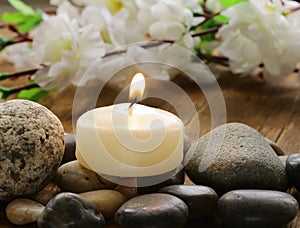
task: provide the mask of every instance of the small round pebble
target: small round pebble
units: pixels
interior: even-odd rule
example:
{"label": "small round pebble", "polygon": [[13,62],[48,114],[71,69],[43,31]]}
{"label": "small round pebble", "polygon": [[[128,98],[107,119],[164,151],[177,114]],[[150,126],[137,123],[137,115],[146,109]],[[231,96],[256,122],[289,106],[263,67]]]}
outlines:
{"label": "small round pebble", "polygon": [[100,228],[105,226],[105,220],[103,216],[99,211],[97,207],[90,202],[82,198],[76,194],[70,193],[60,193],[53,198],[47,205],[40,216],[38,220],[38,227],[43,228],[52,228],[56,227],[73,228],[83,227],[96,228]]}
{"label": "small round pebble", "polygon": [[227,193],[220,198],[218,202],[218,210],[223,223],[231,227],[247,227],[251,228],[280,227],[288,223],[297,215],[299,208],[298,204],[295,198],[286,193],[277,191],[259,190],[236,190]]}
{"label": "small round pebble", "polygon": [[121,193],[117,191],[113,190],[97,190],[99,191],[95,191],[87,192],[79,194],[82,198],[87,200],[94,204],[99,210],[103,215],[105,218],[109,218],[113,217],[115,213],[120,207],[120,206],[128,200],[128,198],[126,197]]}
{"label": "small round pebble", "polygon": [[59,167],[55,180],[62,191],[69,192],[79,193],[97,190],[102,189],[110,189],[115,188],[116,184],[109,181],[98,175],[94,172],[84,167],[76,160],[66,163]]}
{"label": "small round pebble", "polygon": [[0,201],[8,201],[13,198],[20,196],[26,196],[34,194],[43,188],[53,178],[62,159],[64,151],[64,129],[59,119],[49,110],[45,107],[37,103],[24,100],[11,100],[0,104],[0,165],[1,169],[0,176]]}
{"label": "small round pebble", "polygon": [[300,153],[295,153],[297,154],[292,154],[287,157],[286,162],[286,169],[288,173],[288,175],[292,184],[295,186],[298,191],[300,191]]}
{"label": "small round pebble", "polygon": [[168,186],[161,189],[159,192],[173,195],[183,200],[187,205],[189,209],[189,219],[198,219],[209,216],[210,215],[214,212],[217,206],[217,203],[218,197],[215,191],[209,187],[196,185],[171,185],[173,186]]}
{"label": "small round pebble", "polygon": [[19,225],[23,225],[31,223],[37,221],[44,208],[45,207],[41,204],[37,202],[27,199],[23,199],[19,198],[21,199],[16,199],[12,201],[7,205],[6,210],[6,215],[9,221],[14,224]]}
{"label": "small round pebble", "polygon": [[[244,124],[238,123],[229,123],[218,127],[203,136],[195,143],[191,147],[187,155],[190,159],[185,167],[185,171],[192,182],[199,185],[203,185],[211,187],[220,195],[232,190],[239,189],[263,189],[283,191],[287,190],[289,186],[289,182],[286,170],[281,161],[262,135],[256,130]],[[217,146],[208,144],[211,140],[211,134],[214,140],[221,143],[220,149],[215,147]]]}
{"label": "small round pebble", "polygon": [[180,228],[185,226],[188,216],[188,208],[186,204],[180,199],[174,196],[168,194],[156,193],[144,195],[133,198],[128,201],[119,208],[115,215],[115,221],[123,227],[153,227],[176,228]]}

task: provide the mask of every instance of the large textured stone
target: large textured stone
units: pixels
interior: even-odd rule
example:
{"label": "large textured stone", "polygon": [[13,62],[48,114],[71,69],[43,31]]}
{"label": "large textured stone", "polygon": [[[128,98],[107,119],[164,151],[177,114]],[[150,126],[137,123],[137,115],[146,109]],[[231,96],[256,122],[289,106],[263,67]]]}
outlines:
{"label": "large textured stone", "polygon": [[0,103],[0,191],[0,200],[5,201],[18,196],[34,194],[44,187],[55,174],[63,156],[64,148],[64,130],[62,125],[58,118],[50,111],[46,107],[34,102],[22,100],[14,100]]}
{"label": "large textured stone", "polygon": [[[282,163],[270,146],[260,134],[254,129],[246,125],[238,123],[231,123],[215,128],[211,133],[213,134],[208,133],[199,139],[189,150],[187,157],[191,157],[185,169],[189,177],[194,183],[204,185],[210,186],[220,194],[223,194],[231,190],[238,189],[258,189],[285,190],[289,187],[286,171]],[[207,147],[208,143],[212,134],[214,142],[222,142],[218,152],[214,145]],[[225,134],[221,134],[225,131]]]}

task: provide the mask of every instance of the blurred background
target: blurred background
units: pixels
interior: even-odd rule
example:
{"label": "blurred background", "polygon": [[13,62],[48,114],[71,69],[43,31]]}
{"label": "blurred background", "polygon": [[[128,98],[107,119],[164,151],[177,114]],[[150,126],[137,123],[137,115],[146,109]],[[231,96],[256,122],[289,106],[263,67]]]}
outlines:
{"label": "blurred background", "polygon": [[[37,8],[42,8],[49,7],[49,0],[23,0],[26,4],[30,4],[32,7]],[[0,0],[0,14],[1,14],[6,11],[15,11],[10,5],[7,0]]]}

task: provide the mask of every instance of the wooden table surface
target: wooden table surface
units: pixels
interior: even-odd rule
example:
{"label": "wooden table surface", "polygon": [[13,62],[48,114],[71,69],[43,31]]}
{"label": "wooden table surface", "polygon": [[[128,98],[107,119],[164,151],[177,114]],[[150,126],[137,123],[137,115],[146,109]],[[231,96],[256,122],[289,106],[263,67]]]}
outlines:
{"label": "wooden table surface", "polygon": [[[239,77],[224,71],[218,81],[225,99],[227,115],[227,122],[241,122],[249,125],[255,128],[264,136],[278,143],[283,149],[286,155],[288,154],[300,152],[300,89],[300,85],[295,74],[287,77],[281,81],[263,81],[254,76],[244,77]],[[59,117],[63,124],[66,132],[73,133],[72,120],[72,109],[74,94],[77,89],[72,86],[60,93],[52,93],[40,102],[51,110]],[[208,105],[202,93],[194,83],[182,77],[174,80],[180,87],[184,89],[191,98],[198,112],[201,129],[201,135],[211,129],[210,120],[210,113]],[[101,98],[98,104],[100,106],[112,104],[120,89],[112,84],[108,84],[101,94]],[[0,228],[5,227],[19,227],[9,223],[5,217],[4,209],[5,205],[1,204],[0,219]],[[0,72],[9,71],[13,71],[13,67],[0,58]],[[202,223],[203,227],[222,227],[217,220],[217,222],[209,220]],[[300,227],[300,213],[289,226],[293,228]],[[0,82],[0,86],[6,86],[18,83],[22,83],[22,79],[18,81],[4,81]],[[158,102],[153,105],[172,111],[169,105],[163,102]],[[192,224],[188,227],[197,227],[201,224]],[[34,225],[27,225],[26,227],[37,227]],[[112,224],[110,227],[116,227]]]}
{"label": "wooden table surface", "polygon": [[[295,75],[290,76],[282,82],[264,82],[252,76],[246,77],[239,77],[224,71],[218,81],[220,86],[226,103],[227,119],[228,122],[241,122],[249,125],[257,129],[264,136],[278,143],[284,150],[285,154],[288,154],[300,152],[300,130],[299,126],[300,120],[300,95],[299,84]],[[59,117],[63,124],[66,132],[72,133],[72,107],[74,95],[76,88],[72,86],[60,93],[52,93],[40,102],[49,108]],[[194,83],[182,77],[174,80],[177,84],[185,90],[191,98],[198,112],[201,128],[201,135],[210,129],[210,112],[206,101],[202,93]],[[110,84],[102,91],[99,106],[112,104],[120,89]],[[0,216],[0,227],[17,227],[7,222],[5,217],[2,204],[2,210]],[[0,59],[0,71],[13,71],[12,66]],[[219,222],[215,223],[211,221],[203,222],[204,227],[220,227]],[[295,228],[300,226],[300,214],[289,226]],[[23,82],[22,81],[6,81],[0,82],[0,85],[9,85]],[[171,110],[169,105],[159,102],[155,105],[164,109]],[[25,227],[35,227],[33,224]],[[189,227],[197,227],[192,225]]]}

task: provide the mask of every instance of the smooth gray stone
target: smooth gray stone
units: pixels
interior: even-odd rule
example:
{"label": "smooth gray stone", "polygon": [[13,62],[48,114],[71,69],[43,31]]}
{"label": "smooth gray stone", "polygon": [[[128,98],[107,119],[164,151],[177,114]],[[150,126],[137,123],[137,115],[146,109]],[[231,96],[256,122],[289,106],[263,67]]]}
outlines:
{"label": "smooth gray stone", "polygon": [[97,207],[90,202],[82,198],[76,194],[70,193],[60,193],[53,198],[46,206],[38,220],[38,227],[43,228],[76,228],[80,227],[99,228],[104,227],[105,223],[105,220],[103,216],[99,211]]}
{"label": "smooth gray stone", "polygon": [[300,191],[300,153],[295,153],[297,154],[292,154],[287,157],[286,162],[286,169],[288,173],[288,175],[292,184],[295,186],[298,191]]}
{"label": "smooth gray stone", "polygon": [[283,192],[263,190],[236,190],[227,193],[220,198],[218,202],[218,210],[223,223],[231,227],[255,228],[276,227],[281,227],[289,222],[297,215],[299,208],[298,204],[295,198],[288,194]]}
{"label": "smooth gray stone", "polygon": [[138,196],[129,200],[119,208],[115,215],[115,221],[123,227],[152,227],[177,228],[184,227],[186,223],[188,216],[188,208],[186,204],[180,199],[174,196],[167,194],[157,193],[139,196]]}
{"label": "smooth gray stone", "polygon": [[[208,133],[203,136],[193,145],[188,152],[187,157],[191,157],[186,166],[185,170],[189,178],[196,184],[208,186],[213,188],[220,195],[232,190],[239,189],[264,189],[285,191],[290,186],[285,168],[280,160],[269,144],[266,141],[256,130],[244,124],[236,123],[229,123],[216,128],[211,132],[214,140],[221,142],[221,146],[218,151],[214,145],[207,147],[211,134]],[[221,134],[225,130],[225,135]],[[214,153],[217,156],[213,157]]]}
{"label": "smooth gray stone", "polygon": [[189,219],[200,219],[211,215],[215,210],[217,205],[218,197],[215,191],[209,187],[196,185],[174,185],[168,186],[163,188],[159,190],[159,192],[173,195],[181,199],[188,205],[189,211]]}
{"label": "smooth gray stone", "polygon": [[97,190],[104,189],[112,189],[117,185],[112,182],[107,180],[101,176],[91,170],[87,169],[83,166],[76,160],[69,162],[64,164],[58,168],[55,180],[58,185],[62,191],[69,192],[79,193]]}
{"label": "smooth gray stone", "polygon": [[45,107],[35,102],[18,99],[0,103],[0,170],[0,201],[8,201],[13,198],[20,196],[26,196],[34,194],[47,185],[54,176],[62,159],[64,151],[64,131],[63,126],[59,119],[49,110]]}

